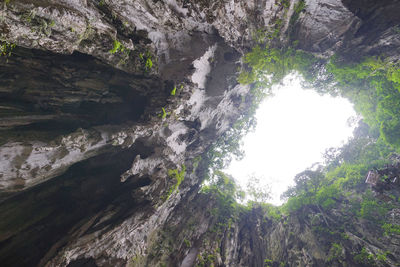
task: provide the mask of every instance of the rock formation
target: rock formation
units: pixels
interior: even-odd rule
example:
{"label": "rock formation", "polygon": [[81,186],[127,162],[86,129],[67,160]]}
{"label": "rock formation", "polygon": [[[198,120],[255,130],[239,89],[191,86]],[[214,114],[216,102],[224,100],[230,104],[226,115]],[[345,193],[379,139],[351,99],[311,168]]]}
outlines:
{"label": "rock formation", "polygon": [[[199,157],[206,153],[212,143],[222,136],[251,105],[250,85],[239,85],[236,78],[241,65],[241,56],[257,43],[258,33],[275,33],[274,45],[278,47],[297,43],[297,47],[318,57],[325,58],[339,52],[350,57],[358,57],[384,54],[393,61],[400,60],[400,5],[397,0],[306,0],[304,11],[295,10],[300,1],[278,0],[228,0],[222,1],[152,0],[4,0],[0,12],[0,39],[3,45],[2,52],[8,49],[12,52],[0,58],[0,200],[0,261],[2,266],[263,266],[271,259],[270,266],[357,266],[350,252],[366,245],[370,251],[389,250],[391,255],[383,266],[396,266],[400,261],[400,237],[380,237],[373,227],[355,219],[353,228],[347,230],[346,246],[336,253],[338,260],[328,263],[330,238],[322,240],[310,228],[327,223],[332,227],[340,226],[345,216],[346,203],[322,217],[320,211],[309,208],[298,215],[276,220],[265,215],[260,208],[240,212],[227,221],[214,213],[226,209],[218,197],[198,193],[208,165]],[[393,220],[400,220],[399,210],[393,210]],[[184,180],[177,184],[178,175],[184,173]]]}

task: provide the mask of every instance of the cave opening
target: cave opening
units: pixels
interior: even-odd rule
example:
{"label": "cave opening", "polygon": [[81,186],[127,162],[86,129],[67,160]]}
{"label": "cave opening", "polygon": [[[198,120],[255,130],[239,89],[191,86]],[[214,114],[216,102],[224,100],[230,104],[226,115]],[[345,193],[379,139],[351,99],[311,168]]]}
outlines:
{"label": "cave opening", "polygon": [[255,129],[243,138],[244,159],[234,159],[226,170],[227,173],[233,176],[240,187],[246,189],[249,183],[256,182],[258,186],[264,188],[266,192],[270,192],[270,198],[268,202],[275,205],[283,204],[283,200],[279,197],[293,184],[295,175],[306,169],[324,163],[324,153],[330,148],[343,146],[353,135],[353,131],[362,117],[356,113],[352,104],[347,99],[318,93],[312,88],[304,88],[301,83],[305,81],[300,75],[293,73],[286,76],[280,85],[274,86],[272,94],[261,103],[255,115],[257,122]]}

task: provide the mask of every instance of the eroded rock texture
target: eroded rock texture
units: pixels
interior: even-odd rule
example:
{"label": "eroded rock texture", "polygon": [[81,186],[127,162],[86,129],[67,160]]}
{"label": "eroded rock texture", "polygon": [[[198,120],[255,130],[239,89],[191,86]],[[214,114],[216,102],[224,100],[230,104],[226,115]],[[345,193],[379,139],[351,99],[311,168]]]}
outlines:
{"label": "eroded rock texture", "polygon": [[[247,110],[251,102],[250,87],[237,84],[236,77],[241,55],[254,45],[260,32],[278,32],[275,46],[283,46],[298,41],[297,47],[323,58],[341,52],[355,57],[384,54],[394,60],[399,60],[400,37],[398,27],[400,20],[400,5],[396,0],[378,1],[306,0],[304,12],[295,13],[296,1],[258,0],[201,1],[181,0],[13,0],[2,2],[0,14],[0,40],[17,45],[10,57],[0,57],[0,198],[0,261],[2,266],[186,266],[206,264],[207,253],[214,251],[209,262],[221,266],[263,266],[265,257],[279,259],[286,266],[324,266],[328,253],[309,230],[301,217],[279,222],[266,218],[257,210],[241,214],[237,220],[218,229],[218,235],[211,231],[220,221],[211,211],[218,206],[218,200],[198,193],[206,167],[198,157]],[[168,196],[176,181],[168,175],[168,170],[186,170],[185,180]],[[381,245],[399,256],[399,241],[393,238],[391,246]],[[349,240],[349,249],[359,240],[360,236]],[[388,262],[393,266],[400,261],[397,255]]]}

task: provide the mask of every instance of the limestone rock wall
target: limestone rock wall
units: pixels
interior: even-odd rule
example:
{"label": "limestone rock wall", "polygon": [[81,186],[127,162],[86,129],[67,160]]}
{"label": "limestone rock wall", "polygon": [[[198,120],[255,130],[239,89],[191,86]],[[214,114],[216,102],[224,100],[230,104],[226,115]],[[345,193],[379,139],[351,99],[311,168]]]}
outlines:
{"label": "limestone rock wall", "polygon": [[[0,13],[0,41],[4,44],[17,44],[11,55],[0,58],[0,215],[0,261],[3,266],[192,266],[200,263],[199,257],[212,248],[219,249],[217,262],[222,266],[262,266],[267,252],[263,248],[268,246],[283,258],[282,249],[293,241],[286,236],[288,229],[279,224],[258,223],[257,213],[234,223],[229,238],[222,235],[219,241],[208,238],[209,231],[218,221],[210,211],[217,202],[197,193],[207,167],[198,159],[251,105],[250,87],[235,82],[241,56],[258,42],[266,42],[271,34],[276,33],[271,45],[284,46],[297,42],[297,47],[324,58],[338,52],[355,54],[359,56],[385,53],[394,60],[399,58],[400,36],[397,29],[399,4],[394,1],[365,1],[315,0],[307,0],[304,11],[296,12],[298,1],[258,0],[199,1],[183,0],[13,0],[2,2]],[[170,190],[176,182],[167,172],[174,169],[186,172],[184,181],[169,195]],[[288,243],[284,245],[258,238],[266,233]],[[293,265],[301,258],[299,265],[308,266],[307,256],[290,255]],[[320,259],[322,254],[314,254],[311,259]]]}

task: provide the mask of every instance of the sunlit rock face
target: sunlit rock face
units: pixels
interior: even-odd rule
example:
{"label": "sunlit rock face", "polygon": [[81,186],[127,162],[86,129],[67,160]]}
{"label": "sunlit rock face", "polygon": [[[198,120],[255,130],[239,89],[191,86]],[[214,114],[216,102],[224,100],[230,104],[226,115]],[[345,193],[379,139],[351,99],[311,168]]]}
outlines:
{"label": "sunlit rock face", "polygon": [[[147,0],[128,1],[104,0],[25,1],[12,0],[2,4],[0,15],[0,38],[17,45],[11,56],[0,58],[0,199],[0,262],[5,266],[190,266],[198,265],[207,251],[215,250],[214,261],[220,266],[263,266],[265,258],[273,254],[290,266],[323,266],[327,251],[321,251],[315,238],[297,220],[277,223],[253,211],[242,215],[237,222],[222,226],[218,233],[212,232],[220,220],[212,213],[218,201],[197,193],[207,167],[199,158],[248,108],[251,101],[250,88],[235,82],[241,55],[257,43],[257,32],[272,32],[279,26],[277,46],[288,45],[297,40],[298,47],[324,58],[337,52],[354,53],[355,57],[385,53],[394,59],[399,58],[400,36],[397,29],[399,4],[394,1],[346,1],[332,0],[306,1],[306,9],[294,19],[296,1],[289,1],[284,5],[279,1],[205,1]],[[185,179],[173,193],[168,193],[175,182],[168,174],[168,170],[185,170]],[[348,248],[361,241],[354,237]],[[400,244],[395,239],[390,246]]]}

